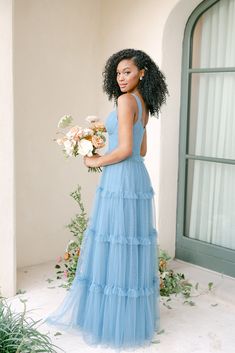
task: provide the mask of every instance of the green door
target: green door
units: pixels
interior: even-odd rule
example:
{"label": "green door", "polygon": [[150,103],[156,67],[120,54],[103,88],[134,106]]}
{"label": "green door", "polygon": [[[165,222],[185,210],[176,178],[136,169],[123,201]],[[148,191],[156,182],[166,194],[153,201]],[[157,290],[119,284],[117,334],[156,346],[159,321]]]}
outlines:
{"label": "green door", "polygon": [[177,221],[176,258],[180,259],[235,277],[235,43],[234,39],[235,29],[235,0],[207,0],[198,6],[189,18],[185,31],[183,47],[182,74],[181,109],[179,159],[178,197],[177,206]]}

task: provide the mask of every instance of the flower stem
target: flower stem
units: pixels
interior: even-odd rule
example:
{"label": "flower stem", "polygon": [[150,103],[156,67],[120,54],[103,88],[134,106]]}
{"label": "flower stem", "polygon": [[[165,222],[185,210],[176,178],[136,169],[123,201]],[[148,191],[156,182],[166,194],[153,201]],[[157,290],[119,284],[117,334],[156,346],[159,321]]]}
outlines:
{"label": "flower stem", "polygon": [[89,167],[88,170],[88,172],[101,172],[102,171],[101,167]]}

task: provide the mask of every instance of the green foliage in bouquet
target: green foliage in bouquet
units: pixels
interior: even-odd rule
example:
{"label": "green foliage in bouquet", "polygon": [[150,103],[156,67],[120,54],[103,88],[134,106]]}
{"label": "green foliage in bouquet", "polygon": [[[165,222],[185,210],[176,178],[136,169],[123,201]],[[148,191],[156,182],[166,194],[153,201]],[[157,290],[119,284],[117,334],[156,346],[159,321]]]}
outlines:
{"label": "green foliage in bouquet", "polygon": [[40,320],[36,321],[30,317],[26,317],[26,304],[22,301],[24,305],[24,309],[22,313],[16,313],[12,311],[11,307],[4,298],[0,298],[0,353],[31,353],[42,352],[55,353],[59,350],[64,351],[52,343],[50,338],[45,334],[39,332],[36,326]]}
{"label": "green foliage in bouquet", "polygon": [[[59,257],[55,266],[57,273],[57,279],[65,278],[65,282],[60,286],[69,289],[75,276],[77,263],[80,253],[80,249],[84,232],[87,227],[88,221],[81,198],[81,187],[78,185],[77,189],[70,194],[77,203],[80,209],[80,213],[75,215],[75,216],[67,227],[75,238],[69,242],[63,257]],[[168,262],[171,258],[166,251],[159,249],[159,261],[158,266],[160,281],[160,296],[169,296],[174,293],[182,293],[186,297],[190,296],[192,284],[185,280],[184,274],[178,273],[174,273],[173,269],[168,269]]]}
{"label": "green foliage in bouquet", "polygon": [[65,252],[62,258],[61,256],[57,259],[57,263],[55,266],[57,275],[57,279],[65,278],[66,280],[62,286],[66,288],[70,287],[75,276],[78,258],[79,258],[81,245],[82,243],[83,235],[87,227],[88,221],[87,215],[85,211],[84,206],[81,199],[81,186],[78,185],[76,190],[70,193],[70,195],[74,200],[77,204],[80,210],[70,222],[66,227],[70,230],[74,237],[68,244]]}

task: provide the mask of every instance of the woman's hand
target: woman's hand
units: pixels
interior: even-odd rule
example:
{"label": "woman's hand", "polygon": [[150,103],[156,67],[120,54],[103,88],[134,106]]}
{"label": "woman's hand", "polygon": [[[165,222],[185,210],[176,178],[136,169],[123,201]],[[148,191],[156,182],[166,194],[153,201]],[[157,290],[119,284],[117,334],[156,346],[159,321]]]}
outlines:
{"label": "woman's hand", "polygon": [[100,163],[99,158],[102,157],[98,154],[94,155],[90,157],[86,156],[83,157],[84,163],[87,167],[93,167],[97,168],[100,167]]}

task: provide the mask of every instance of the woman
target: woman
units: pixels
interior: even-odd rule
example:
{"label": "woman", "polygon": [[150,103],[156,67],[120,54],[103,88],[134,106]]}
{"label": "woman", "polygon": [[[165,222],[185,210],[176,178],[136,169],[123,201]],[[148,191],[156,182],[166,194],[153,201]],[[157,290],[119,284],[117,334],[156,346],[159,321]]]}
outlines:
{"label": "woman", "polygon": [[87,343],[93,345],[100,344],[107,347],[122,349],[150,345],[154,332],[159,330],[160,325],[159,306],[159,289],[157,243],[157,233],[155,222],[154,193],[149,175],[146,169],[143,158],[147,151],[147,126],[150,114],[158,113],[168,94],[164,76],[150,57],[141,50],[125,49],[114,54],[108,59],[103,73],[104,77],[103,87],[109,98],[115,101],[117,108],[109,114],[105,123],[109,138],[109,144],[107,152],[102,156],[84,157],[84,162],[87,167],[103,167],[99,184],[96,190],[93,206],[88,226],[85,232],[76,271],[76,275],[70,290],[58,310],[48,318],[47,322],[51,323],[80,332]]}

